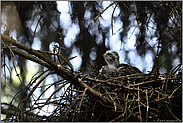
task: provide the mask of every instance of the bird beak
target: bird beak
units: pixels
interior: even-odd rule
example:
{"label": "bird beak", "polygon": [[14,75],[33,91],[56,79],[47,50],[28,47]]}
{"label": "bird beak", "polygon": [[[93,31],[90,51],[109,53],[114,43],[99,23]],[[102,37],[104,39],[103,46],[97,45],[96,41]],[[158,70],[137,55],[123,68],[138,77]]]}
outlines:
{"label": "bird beak", "polygon": [[102,56],[104,57],[105,56],[105,52]]}
{"label": "bird beak", "polygon": [[102,56],[104,57],[106,54],[105,52]]}

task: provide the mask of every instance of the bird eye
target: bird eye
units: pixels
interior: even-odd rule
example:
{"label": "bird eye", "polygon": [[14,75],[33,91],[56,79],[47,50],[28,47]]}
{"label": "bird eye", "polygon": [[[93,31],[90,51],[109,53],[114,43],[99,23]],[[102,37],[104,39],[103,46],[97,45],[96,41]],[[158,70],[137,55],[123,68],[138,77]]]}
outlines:
{"label": "bird eye", "polygon": [[105,55],[112,56],[112,54],[110,53],[108,53]]}

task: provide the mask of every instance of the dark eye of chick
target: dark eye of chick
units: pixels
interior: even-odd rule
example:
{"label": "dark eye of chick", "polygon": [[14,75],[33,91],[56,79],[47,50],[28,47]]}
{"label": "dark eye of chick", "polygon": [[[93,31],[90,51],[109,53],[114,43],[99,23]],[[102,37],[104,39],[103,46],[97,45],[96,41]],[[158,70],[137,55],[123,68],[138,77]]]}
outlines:
{"label": "dark eye of chick", "polygon": [[111,57],[112,57],[114,56],[110,53],[105,54]]}
{"label": "dark eye of chick", "polygon": [[113,54],[110,53],[105,54],[111,56]]}
{"label": "dark eye of chick", "polygon": [[112,60],[115,60],[115,56],[114,58],[113,54],[109,53],[105,54],[112,58]]}

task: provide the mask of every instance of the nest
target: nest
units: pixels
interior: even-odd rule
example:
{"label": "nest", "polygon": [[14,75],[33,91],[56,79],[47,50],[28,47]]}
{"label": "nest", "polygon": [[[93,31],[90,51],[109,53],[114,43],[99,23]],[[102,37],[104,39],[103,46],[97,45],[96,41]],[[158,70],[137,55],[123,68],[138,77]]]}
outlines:
{"label": "nest", "polygon": [[107,76],[104,74],[90,74],[91,78],[87,77],[83,77],[83,80],[92,88],[101,94],[101,96],[109,99],[112,101],[112,105],[105,104],[98,100],[94,99],[88,95],[87,95],[82,99],[83,103],[82,108],[83,110],[78,113],[74,112],[79,116],[71,121],[119,121],[117,122],[124,121],[169,121],[181,121],[181,115],[175,111],[180,109],[182,104],[181,99],[182,95],[181,84],[181,71],[177,74],[170,74],[177,72],[179,65],[173,70],[169,73],[159,74],[159,70],[155,70],[152,74],[142,74],[144,73],[135,74],[120,76],[115,77],[115,75],[111,74]]}
{"label": "nest", "polygon": [[[11,107],[11,111],[7,112],[8,116],[4,121],[68,121],[163,121],[167,120],[176,121],[180,121],[183,119],[180,119],[182,115],[177,111],[181,109],[182,102],[181,101],[182,96],[181,85],[181,73],[175,74],[168,73],[160,74],[158,70],[153,73],[149,74],[145,74],[141,73],[114,77],[103,74],[99,74],[94,72],[91,74],[84,75],[80,72],[76,72],[78,79],[79,78],[86,84],[101,95],[98,96],[105,100],[102,101],[89,93],[87,88],[83,89],[71,83],[66,89],[66,85],[70,82],[63,79],[55,82],[51,85],[46,85],[44,90],[40,96],[35,99],[33,105],[27,105],[26,103],[33,94],[34,90],[38,88],[38,84],[32,86],[34,81],[40,77],[40,75],[28,84],[24,90],[29,92],[28,96],[20,101],[19,105],[16,107],[10,104],[1,103],[3,105],[7,105]],[[58,86],[57,88],[48,99],[44,99],[44,101],[40,104],[41,97],[52,85]],[[41,116],[39,113],[43,108],[44,106],[48,106],[50,105],[54,105],[54,110],[48,115]],[[21,108],[25,106],[29,107],[29,109],[23,110]],[[106,103],[105,99],[111,101]],[[15,96],[11,102],[17,97]],[[46,75],[53,74],[53,73],[50,73]],[[44,74],[40,74],[41,76]]]}

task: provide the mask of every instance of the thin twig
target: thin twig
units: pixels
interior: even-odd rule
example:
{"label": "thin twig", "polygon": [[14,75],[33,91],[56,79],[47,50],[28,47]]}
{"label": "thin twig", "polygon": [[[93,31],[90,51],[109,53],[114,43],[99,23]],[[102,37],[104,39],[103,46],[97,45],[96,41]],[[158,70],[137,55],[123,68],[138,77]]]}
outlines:
{"label": "thin twig", "polygon": [[99,14],[98,14],[92,22],[91,25],[92,25],[97,18],[102,14],[104,13],[102,12],[104,12],[111,6],[117,2],[114,2],[112,3],[108,6]]}
{"label": "thin twig", "polygon": [[[141,112],[140,107],[140,94],[138,89],[138,99],[139,111],[140,121],[142,122]],[[139,90],[139,85],[138,88]]]}
{"label": "thin twig", "polygon": [[117,3],[113,10],[111,18],[111,22],[112,32],[112,36],[113,34],[113,16],[118,4]]}
{"label": "thin twig", "polygon": [[146,123],[148,121],[148,117],[149,107],[148,96],[148,92],[149,91],[145,90],[146,98],[147,107],[146,118]]}
{"label": "thin twig", "polygon": [[53,2],[50,2],[49,4],[41,15],[36,25],[36,26],[33,36],[32,41],[33,43],[36,31],[37,28],[39,23],[43,17],[43,16],[50,6]]}
{"label": "thin twig", "polygon": [[87,90],[87,88],[85,88],[80,102],[79,104],[78,113],[80,113],[81,104],[84,98],[85,94]]}

